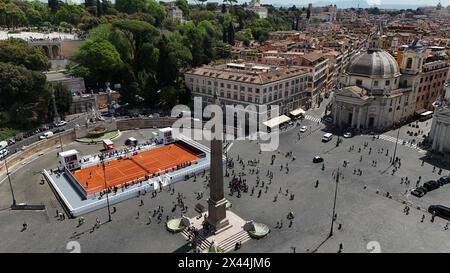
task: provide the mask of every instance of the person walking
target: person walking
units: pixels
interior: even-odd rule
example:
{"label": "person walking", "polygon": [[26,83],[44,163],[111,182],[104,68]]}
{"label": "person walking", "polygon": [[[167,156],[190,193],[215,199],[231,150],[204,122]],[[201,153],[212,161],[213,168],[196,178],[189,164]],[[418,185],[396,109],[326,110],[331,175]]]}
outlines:
{"label": "person walking", "polygon": [[341,253],[343,249],[343,244],[341,243],[340,242],[339,247],[338,253]]}

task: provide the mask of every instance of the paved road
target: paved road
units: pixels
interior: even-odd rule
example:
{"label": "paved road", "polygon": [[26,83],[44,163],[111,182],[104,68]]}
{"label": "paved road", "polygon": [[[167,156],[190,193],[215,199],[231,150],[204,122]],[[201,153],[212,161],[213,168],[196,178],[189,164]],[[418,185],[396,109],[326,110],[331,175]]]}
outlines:
{"label": "paved road", "polygon": [[[294,246],[298,252],[307,252],[317,248],[329,233],[332,202],[335,186],[332,172],[339,166],[344,176],[339,184],[335,235],[318,248],[317,252],[336,252],[340,243],[344,244],[344,252],[368,252],[367,244],[372,241],[378,241],[383,252],[449,252],[448,232],[443,229],[445,222],[438,217],[432,224],[428,213],[415,207],[425,208],[430,204],[449,205],[450,186],[442,187],[419,199],[405,193],[421,174],[423,181],[437,178],[438,174],[432,171],[432,165],[428,162],[421,166],[421,154],[415,150],[402,145],[398,147],[398,154],[402,159],[402,167],[392,176],[389,167],[389,156],[378,152],[380,148],[389,149],[392,155],[394,143],[382,139],[373,141],[370,136],[360,135],[350,139],[344,139],[339,147],[335,146],[335,139],[327,143],[319,142],[323,133],[323,124],[304,119],[301,123],[310,129],[298,139],[296,128],[285,131],[280,137],[280,146],[277,152],[264,152],[260,155],[256,141],[235,141],[229,151],[229,158],[243,157],[244,162],[255,158],[260,159],[260,176],[265,185],[256,186],[256,175],[249,173],[250,165],[244,169],[236,163],[235,172],[244,172],[250,189],[255,186],[255,194],[245,193],[239,198],[235,195],[229,196],[227,186],[231,178],[225,178],[226,197],[233,205],[232,210],[244,219],[268,224],[272,231],[268,237],[243,244],[241,252],[291,252]],[[111,223],[104,224],[92,233],[90,230],[97,217],[103,222],[107,219],[107,210],[103,209],[85,215],[86,224],[78,228],[78,219],[57,220],[55,216],[60,207],[48,185],[40,183],[39,171],[43,168],[55,167],[57,163],[56,150],[46,154],[13,175],[12,182],[18,202],[46,205],[46,211],[12,211],[4,208],[10,205],[11,199],[8,182],[0,185],[0,238],[4,238],[0,246],[0,252],[67,252],[66,243],[75,239],[80,243],[82,252],[168,252],[181,251],[186,242],[182,235],[173,235],[164,230],[165,217],[180,217],[179,209],[172,210],[178,193],[184,193],[184,202],[190,208],[185,215],[192,217],[198,215],[193,209],[198,202],[206,206],[208,189],[204,177],[176,183],[174,195],[165,190],[154,199],[149,195],[119,203]],[[144,142],[151,134],[151,130],[132,131],[124,132],[115,142],[120,146],[127,137],[133,136]],[[66,149],[76,148],[83,154],[99,152],[101,145],[83,145],[75,142],[67,145]],[[155,217],[149,225],[148,218],[159,205],[164,206],[163,220],[159,225]],[[325,170],[321,170],[321,164],[313,164],[311,158],[320,154],[325,160]],[[400,200],[406,200],[413,205],[408,216],[402,212],[405,205]],[[292,227],[288,226],[286,215],[291,210],[295,215]],[[269,185],[266,174],[268,170],[275,172],[273,180]],[[408,186],[401,182],[401,177],[409,176],[412,183]],[[284,157],[287,151],[292,151],[297,160]],[[195,192],[203,191],[206,196],[198,201]],[[354,169],[363,169],[363,176],[353,175]],[[280,166],[288,164],[290,172],[280,171]],[[28,223],[28,230],[20,232],[24,220]],[[276,157],[275,165],[270,165],[270,158],[274,153]],[[283,228],[277,230],[276,223],[283,219]],[[368,148],[357,151],[365,142],[369,143]],[[389,191],[394,198],[388,199],[384,194]],[[345,169],[342,164],[343,159],[350,163]],[[295,194],[294,200],[289,199],[289,193]],[[374,159],[378,162],[376,167],[371,166]],[[425,222],[420,222],[423,213],[426,217]],[[263,191],[261,197],[256,197],[259,190]],[[317,179],[321,182],[318,187],[314,186]],[[356,148],[349,153],[352,144]],[[277,201],[273,201],[275,195],[279,195]],[[145,205],[139,205],[142,198]],[[342,223],[342,230],[336,229]]]}
{"label": "paved road", "polygon": [[[43,133],[38,133],[34,135],[27,138],[24,138],[20,141],[12,145],[9,145],[8,148],[10,152],[8,155],[9,156],[15,153],[19,150],[24,146],[28,146],[40,140],[39,138],[42,134]],[[85,117],[84,115],[67,122],[66,126],[60,127],[56,127],[48,131],[52,131],[54,132],[58,129],[62,128],[66,130],[72,129],[74,128],[76,124],[80,124],[84,121]]]}

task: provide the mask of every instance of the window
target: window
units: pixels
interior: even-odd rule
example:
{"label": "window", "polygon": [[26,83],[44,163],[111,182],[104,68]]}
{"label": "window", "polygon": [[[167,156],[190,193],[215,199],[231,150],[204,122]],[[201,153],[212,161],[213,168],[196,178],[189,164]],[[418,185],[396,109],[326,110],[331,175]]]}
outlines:
{"label": "window", "polygon": [[240,91],[242,91],[240,92],[245,91],[245,86],[240,86]]}
{"label": "window", "polygon": [[209,84],[207,85],[211,85],[211,81],[206,82]]}
{"label": "window", "polygon": [[260,89],[258,88],[256,88],[255,91],[258,95],[260,93]]}
{"label": "window", "polygon": [[248,87],[248,92],[253,92],[253,88],[252,87]]}
{"label": "window", "polygon": [[390,81],[388,80],[386,80],[385,85],[388,86],[390,85]]}
{"label": "window", "polygon": [[423,83],[423,78],[420,78],[420,83]]}
{"label": "window", "polygon": [[378,87],[378,81],[376,79],[374,82],[374,86],[377,87]]}
{"label": "window", "polygon": [[221,82],[220,85],[221,88],[224,88],[224,83]]}
{"label": "window", "polygon": [[227,88],[230,89],[231,89],[231,84],[227,84]]}
{"label": "window", "polygon": [[412,58],[408,58],[407,61],[406,68],[409,69],[412,67]]}
{"label": "window", "polygon": [[237,90],[238,89],[237,85],[234,85],[234,90]]}
{"label": "window", "polygon": [[356,85],[358,86],[362,86],[362,80],[356,80]]}

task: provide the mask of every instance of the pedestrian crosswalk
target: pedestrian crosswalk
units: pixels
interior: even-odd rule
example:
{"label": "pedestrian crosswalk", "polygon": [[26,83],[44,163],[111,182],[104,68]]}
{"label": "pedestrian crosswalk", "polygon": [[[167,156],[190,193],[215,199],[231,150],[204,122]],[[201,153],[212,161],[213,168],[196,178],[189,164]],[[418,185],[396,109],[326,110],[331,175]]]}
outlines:
{"label": "pedestrian crosswalk", "polygon": [[320,122],[321,120],[321,118],[320,117],[316,117],[308,114],[305,116],[305,119],[315,122]]}
{"label": "pedestrian crosswalk", "polygon": [[398,143],[396,138],[392,136],[386,135],[382,134],[384,135],[379,135],[380,140],[381,139],[395,143],[396,142],[401,145],[403,145],[403,143],[405,143],[404,146],[421,151],[423,151],[416,143],[412,143],[407,141],[405,141],[402,139],[398,139]]}

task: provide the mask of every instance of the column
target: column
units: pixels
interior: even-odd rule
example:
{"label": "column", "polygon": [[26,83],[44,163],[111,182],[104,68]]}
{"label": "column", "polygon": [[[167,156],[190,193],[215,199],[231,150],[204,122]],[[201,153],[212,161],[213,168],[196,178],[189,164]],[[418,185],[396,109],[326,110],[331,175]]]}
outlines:
{"label": "column", "polygon": [[436,125],[435,133],[433,137],[432,150],[435,151],[437,147],[439,139],[441,132],[441,123],[439,122],[437,122]]}
{"label": "column", "polygon": [[444,151],[445,141],[446,143],[447,130],[447,126],[444,125],[446,124],[442,124],[442,131],[441,136],[439,142],[439,152],[443,152]]}
{"label": "column", "polygon": [[356,120],[356,108],[354,105],[352,114],[351,127],[353,128],[355,126]]}
{"label": "column", "polygon": [[359,123],[361,123],[362,111],[362,107],[359,107],[358,112],[357,127],[357,129],[360,129],[361,124]]}

